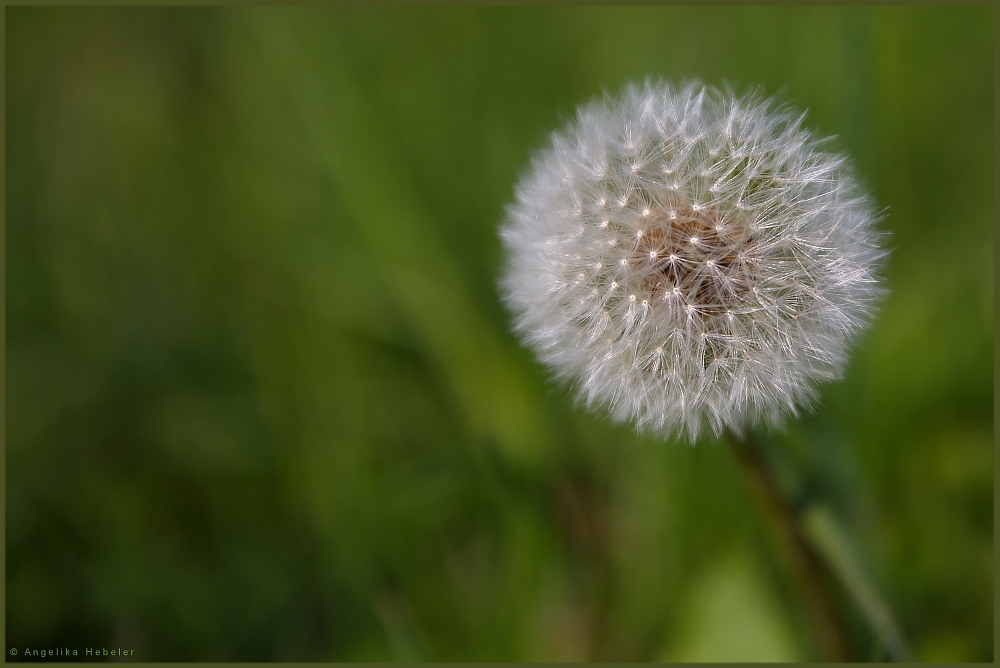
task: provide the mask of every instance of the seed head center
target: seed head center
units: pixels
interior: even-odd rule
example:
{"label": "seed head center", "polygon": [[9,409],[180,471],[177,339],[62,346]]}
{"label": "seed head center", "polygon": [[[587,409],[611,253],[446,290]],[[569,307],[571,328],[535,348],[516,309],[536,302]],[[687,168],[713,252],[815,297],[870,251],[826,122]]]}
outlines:
{"label": "seed head center", "polygon": [[627,264],[635,270],[630,282],[633,290],[649,295],[650,304],[663,304],[667,299],[680,297],[686,310],[694,310],[704,315],[723,313],[736,307],[743,301],[748,290],[745,276],[749,267],[744,258],[751,240],[750,227],[742,217],[725,216],[712,206],[673,205],[668,208],[652,208],[644,218],[642,233],[636,236]]}

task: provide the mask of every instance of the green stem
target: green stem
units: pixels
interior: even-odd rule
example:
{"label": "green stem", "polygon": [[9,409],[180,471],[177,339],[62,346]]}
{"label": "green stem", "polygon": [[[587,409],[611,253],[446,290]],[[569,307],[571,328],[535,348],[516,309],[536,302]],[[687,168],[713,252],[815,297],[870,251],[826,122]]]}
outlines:
{"label": "green stem", "polygon": [[780,489],[756,442],[749,436],[742,439],[735,437],[729,439],[737,459],[755,493],[776,530],[776,534],[797,582],[806,614],[812,630],[819,657],[822,661],[845,662],[851,658],[843,616],[837,605],[830,586],[830,575],[824,563],[804,534],[796,512]]}

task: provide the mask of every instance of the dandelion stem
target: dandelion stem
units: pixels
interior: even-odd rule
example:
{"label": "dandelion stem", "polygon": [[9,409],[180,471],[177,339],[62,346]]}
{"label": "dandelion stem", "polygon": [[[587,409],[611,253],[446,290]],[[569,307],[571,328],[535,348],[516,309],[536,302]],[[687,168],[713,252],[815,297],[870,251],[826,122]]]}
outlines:
{"label": "dandelion stem", "polygon": [[780,489],[758,444],[751,436],[740,438],[733,436],[729,439],[739,463],[748,481],[773,524],[779,541],[797,582],[807,616],[813,632],[815,644],[821,661],[845,662],[851,659],[843,617],[830,588],[830,576],[824,563],[805,536],[797,513]]}

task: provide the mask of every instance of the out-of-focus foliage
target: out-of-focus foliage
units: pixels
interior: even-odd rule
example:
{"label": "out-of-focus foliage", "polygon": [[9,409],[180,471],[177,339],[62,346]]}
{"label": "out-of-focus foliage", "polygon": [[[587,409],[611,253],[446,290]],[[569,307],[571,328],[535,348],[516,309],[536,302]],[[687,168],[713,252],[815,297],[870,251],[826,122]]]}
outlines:
{"label": "out-of-focus foliage", "polygon": [[[575,406],[511,336],[494,287],[501,259],[496,227],[530,154],[583,100],[648,76],[756,85],[810,111],[806,125],[852,156],[892,232],[885,307],[854,355],[845,382],[825,388],[820,410],[770,437],[770,448],[789,493],[832,506],[921,660],[990,661],[993,657],[993,230],[993,16],[990,8],[294,9],[89,9],[37,7],[7,9],[6,258],[7,643],[18,648],[121,646],[154,660],[287,660],[806,659],[814,657],[791,579],[727,448],[705,440],[695,448],[643,439]],[[885,659],[884,652],[849,599],[844,598],[857,659]]]}

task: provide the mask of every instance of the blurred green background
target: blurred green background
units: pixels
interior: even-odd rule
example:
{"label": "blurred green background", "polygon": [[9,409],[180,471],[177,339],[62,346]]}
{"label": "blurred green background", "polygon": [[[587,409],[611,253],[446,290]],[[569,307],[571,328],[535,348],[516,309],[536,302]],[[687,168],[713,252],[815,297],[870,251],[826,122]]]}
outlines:
{"label": "blurred green background", "polygon": [[[859,342],[844,382],[827,386],[818,411],[765,438],[786,491],[800,503],[819,500],[832,511],[920,660],[993,660],[993,16],[991,8],[492,8],[77,9],[6,8],[6,634],[8,648],[122,646],[150,660],[804,660],[815,658],[792,579],[728,448],[706,439],[694,448],[645,438],[577,407],[512,336],[495,288],[502,256],[496,228],[530,155],[583,101],[649,76],[761,87],[810,112],[805,124],[849,155],[891,230],[887,299],[874,326]],[[885,652],[851,598],[841,595],[856,659],[885,660]]]}

